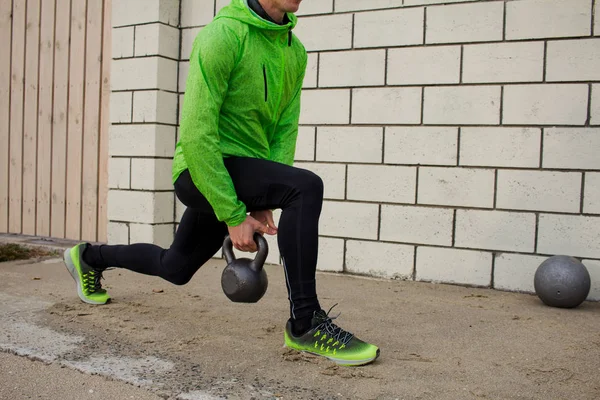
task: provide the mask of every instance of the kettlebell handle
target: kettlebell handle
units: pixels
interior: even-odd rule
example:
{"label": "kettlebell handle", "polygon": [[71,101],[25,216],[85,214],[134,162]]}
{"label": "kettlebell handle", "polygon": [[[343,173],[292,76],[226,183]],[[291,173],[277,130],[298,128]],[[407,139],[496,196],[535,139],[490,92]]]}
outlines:
{"label": "kettlebell handle", "polygon": [[[254,271],[260,271],[265,263],[268,253],[268,245],[266,239],[261,235],[255,232],[254,236],[254,240],[258,247],[258,251],[255,259],[251,261],[250,266]],[[229,235],[224,238],[223,249],[227,264],[230,264],[237,259],[236,258],[233,252],[233,247],[231,239]]]}

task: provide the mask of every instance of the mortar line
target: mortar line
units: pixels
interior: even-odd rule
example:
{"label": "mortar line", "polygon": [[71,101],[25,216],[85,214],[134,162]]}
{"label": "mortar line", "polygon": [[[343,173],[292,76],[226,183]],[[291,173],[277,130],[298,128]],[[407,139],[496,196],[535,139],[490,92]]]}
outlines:
{"label": "mortar line", "polygon": [[540,145],[539,167],[541,170],[543,167],[543,156],[544,144],[545,128],[541,128]]}
{"label": "mortar line", "polygon": [[453,248],[455,247],[456,233],[456,225],[457,213],[457,209],[454,209],[453,212],[453,219],[452,236],[451,247]]}
{"label": "mortar line", "polygon": [[502,40],[503,42],[506,41],[506,31],[507,13],[507,4],[505,0],[503,3],[503,31]]}
{"label": "mortar line", "polygon": [[464,63],[464,45],[461,45],[460,48],[460,61],[459,80],[459,84],[461,84],[463,83]]}
{"label": "mortar line", "polygon": [[580,213],[583,214],[584,208],[585,187],[585,182],[586,172],[582,172],[581,184],[580,205]]}
{"label": "mortar line", "polygon": [[504,85],[502,85],[501,88],[500,95],[500,99],[499,122],[500,125],[503,125],[503,118],[504,100]]}
{"label": "mortar line", "polygon": [[592,85],[590,82],[588,85],[588,95],[587,114],[587,119],[585,123],[585,126],[590,126],[591,122],[591,117],[592,89]]}
{"label": "mortar line", "polygon": [[426,41],[427,23],[427,11],[428,7],[424,7],[423,20],[423,41],[422,45],[427,45]]}
{"label": "mortar line", "polygon": [[535,219],[534,245],[534,249],[533,253],[537,254],[538,252],[538,246],[539,226],[539,212],[537,212],[535,213],[536,221]]}
{"label": "mortar line", "polygon": [[493,208],[494,209],[496,209],[497,205],[498,189],[498,169],[495,169],[494,191]]}
{"label": "mortar line", "polygon": [[417,245],[415,245],[413,251],[414,251],[413,258],[413,264],[412,277],[412,281],[416,281],[417,265],[417,253],[419,246]]}
{"label": "mortar line", "polygon": [[542,82],[544,83],[546,82],[547,70],[547,48],[548,42],[546,41],[544,41],[544,45],[543,64],[543,78]]}
{"label": "mortar line", "polygon": [[457,157],[456,166],[460,166],[460,155],[461,143],[462,127],[460,127],[458,128],[457,141]]}

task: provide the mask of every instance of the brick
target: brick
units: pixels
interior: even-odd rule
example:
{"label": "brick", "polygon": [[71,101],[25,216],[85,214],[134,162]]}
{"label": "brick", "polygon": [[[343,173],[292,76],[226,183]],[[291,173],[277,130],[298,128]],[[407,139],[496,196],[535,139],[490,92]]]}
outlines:
{"label": "brick", "polygon": [[547,66],[546,77],[548,81],[596,81],[600,80],[600,38],[595,39],[584,39],[553,41],[549,41],[547,46]]}
{"label": "brick", "polygon": [[456,219],[455,246],[469,248],[526,252],[533,252],[535,244],[535,233],[536,221],[535,214],[498,211],[468,210],[457,210]]}
{"label": "brick", "polygon": [[112,58],[115,59],[129,57],[133,57],[134,51],[134,27],[125,27],[123,28],[118,28],[112,29],[111,36],[112,34]]}
{"label": "brick", "polygon": [[202,30],[201,26],[197,28],[187,28],[181,29],[181,60],[189,60],[192,52],[194,42],[198,34]]}
{"label": "brick", "polygon": [[[281,257],[278,245],[278,241],[277,236],[265,235],[268,245],[269,250],[266,261],[267,264],[281,265]],[[251,257],[254,258],[254,255]]]}
{"label": "brick", "polygon": [[450,3],[461,2],[476,1],[480,1],[478,0],[404,0],[404,6],[424,5],[439,4],[443,3],[445,4]]}
{"label": "brick", "polygon": [[595,0],[594,7],[595,12],[594,13],[594,24],[593,31],[595,36],[600,36],[600,2],[597,0]]}
{"label": "brick", "polygon": [[391,164],[430,165],[456,165],[457,159],[457,144],[458,128],[444,127],[387,127],[385,133],[385,146],[384,163]]}
{"label": "brick", "polygon": [[578,257],[583,257],[600,258],[600,243],[597,238],[600,237],[600,217],[550,214],[541,214],[539,218],[538,243],[537,252],[545,254],[563,254]]}
{"label": "brick", "polygon": [[423,44],[424,14],[423,8],[415,8],[411,9],[403,9],[368,12],[355,14],[354,37],[354,48],[377,47],[386,47]]}
{"label": "brick", "polygon": [[323,204],[323,208],[320,219],[319,234],[327,236],[335,236],[347,238],[368,239],[377,239],[377,225],[379,209],[378,205],[372,204],[367,204],[326,201]]}
{"label": "brick", "polygon": [[547,171],[499,170],[498,174],[497,193],[497,207],[507,209],[543,211],[568,212],[578,213],[580,208],[581,186],[582,179],[580,173]]}
{"label": "brick", "polygon": [[107,227],[107,244],[111,245],[122,244],[129,244],[129,228],[128,224],[122,223],[110,222],[109,220]]}
{"label": "brick", "polygon": [[175,197],[176,217],[176,221],[181,221],[182,218],[184,213],[187,208],[177,197],[176,195]]}
{"label": "brick", "polygon": [[110,157],[108,165],[108,175],[109,177],[108,182],[109,188],[114,189],[130,189],[130,181],[131,169],[130,171],[131,159],[129,158],[118,158]]}
{"label": "brick", "polygon": [[319,245],[317,266],[317,270],[321,271],[336,272],[343,272],[344,254],[344,239],[327,238],[319,237]]}
{"label": "brick", "polygon": [[418,204],[428,204],[454,206],[477,207],[493,207],[494,191],[494,182],[495,178],[493,170],[481,169],[455,168],[427,167],[421,167],[419,172],[418,193],[417,200]]}
{"label": "brick", "polygon": [[301,17],[294,31],[304,45],[307,51],[337,50],[348,49],[352,48],[352,15],[348,14],[333,15],[310,17]]}
{"label": "brick", "polygon": [[132,120],[132,92],[116,92],[110,94],[110,123],[130,123]]}
{"label": "brick", "polygon": [[305,163],[300,163],[295,166],[312,171],[322,179],[324,183],[324,197],[327,199],[345,199],[346,170],[346,166],[342,164]]}
{"label": "brick", "polygon": [[388,65],[387,84],[392,85],[412,85],[454,83],[459,83],[460,77],[460,46],[436,46],[434,47],[415,47],[396,49],[390,49],[388,55]]}
{"label": "brick", "polygon": [[540,154],[541,132],[540,128],[514,128],[492,127],[466,127],[461,129],[460,150],[460,165],[473,166],[515,167],[526,168],[538,168],[540,164]]}
{"label": "brick", "polygon": [[590,113],[591,111],[590,120],[591,125],[600,125],[600,84],[593,84],[592,87],[592,93],[591,106]]}
{"label": "brick", "polygon": [[212,21],[215,11],[214,6],[215,6],[213,1],[183,0],[181,0],[181,27],[192,27],[205,25]]}
{"label": "brick", "polygon": [[541,84],[537,85],[521,85],[505,86],[504,90],[503,113],[503,124],[550,125],[562,124],[567,125],[582,125],[586,123],[588,104],[588,86],[581,84]]}
{"label": "brick", "polygon": [[154,244],[160,247],[167,249],[169,248],[173,240],[174,234],[174,228],[173,224],[159,224],[155,225],[145,224],[130,224],[130,237],[131,243],[147,243]]}
{"label": "brick", "polygon": [[600,214],[600,173],[595,173],[587,172],[585,175],[585,179],[583,208],[583,212],[587,214]]}
{"label": "brick", "polygon": [[424,97],[424,112],[423,119],[425,124],[479,124],[483,125],[492,124],[498,124],[500,119],[500,87],[490,86],[476,86],[458,87],[454,86],[452,87],[426,87]]}
{"label": "brick", "polygon": [[333,13],[333,0],[303,0],[297,13],[295,14],[298,16]]}
{"label": "brick", "polygon": [[173,60],[167,59],[160,57],[145,57],[132,59],[114,60],[111,64],[111,88],[113,91],[118,90],[160,89],[173,91],[177,91],[177,62]]}
{"label": "brick", "polygon": [[549,128],[544,131],[543,168],[582,169],[600,169],[600,161],[597,150],[600,146],[600,128]]}
{"label": "brick", "polygon": [[492,260],[492,256],[490,253],[466,250],[442,248],[422,247],[418,247],[416,259],[416,281],[428,281],[446,283],[464,284],[478,286],[490,286],[491,282]]}
{"label": "brick", "polygon": [[382,205],[381,216],[380,240],[405,243],[426,244],[449,246],[452,244],[453,214],[453,210],[449,209],[426,207]]}
{"label": "brick", "polygon": [[503,32],[503,2],[497,1],[472,4],[449,5],[429,7],[427,9],[427,16],[426,43],[445,43],[474,42],[502,40]]}
{"label": "brick", "polygon": [[[224,7],[230,4],[231,2],[231,0],[216,0],[216,13],[217,13]],[[195,0],[191,0],[193,1]]]}
{"label": "brick", "polygon": [[176,90],[180,93],[184,93],[186,88],[187,81],[189,73],[190,63],[188,62],[179,62],[178,86],[178,90]]}
{"label": "brick", "polygon": [[[367,3],[363,0],[335,0],[335,11],[337,12],[354,11],[369,10],[385,8],[399,7],[403,5],[403,0],[369,0]],[[320,0],[312,0],[315,1],[322,1]]]}
{"label": "brick", "polygon": [[348,240],[346,246],[346,271],[352,273],[385,278],[408,280],[412,280],[414,269],[414,256],[415,250],[414,246],[375,242]]}
{"label": "brick", "polygon": [[385,81],[386,55],[384,50],[353,50],[355,51],[323,53],[320,54],[319,71],[319,87],[365,86],[384,85]]}
{"label": "brick", "polygon": [[297,140],[296,144],[295,159],[297,161],[315,161],[315,127],[299,127]]}
{"label": "brick", "polygon": [[414,204],[416,195],[416,168],[414,167],[371,165],[348,165],[348,199],[353,200],[360,200],[378,202],[403,203]]}
{"label": "brick", "polygon": [[422,93],[421,88],[380,88],[358,89],[353,89],[352,110],[352,123],[395,124],[418,124],[421,120],[421,97]]}
{"label": "brick", "polygon": [[180,33],[178,28],[157,23],[153,24],[143,25],[135,27],[135,56],[138,57],[142,56],[159,55],[166,57],[177,59],[179,58]]}
{"label": "brick", "polygon": [[304,79],[303,84],[303,88],[317,88],[318,70],[319,53],[309,53],[308,56],[307,65]]}
{"label": "brick", "polygon": [[471,45],[464,46],[463,63],[463,82],[468,83],[520,82],[541,82],[543,78],[544,56],[544,42],[526,42],[524,43],[506,43]]}
{"label": "brick", "polygon": [[126,221],[140,223],[158,223],[173,222],[174,196],[172,192],[147,192],[137,191],[109,190],[108,197],[108,219],[115,221]]}
{"label": "brick", "polygon": [[109,142],[109,155],[114,156],[143,156],[166,157],[172,157],[174,152],[175,142],[175,128],[169,126],[145,124],[143,125],[114,125],[110,127]]}
{"label": "brick", "polygon": [[585,259],[581,261],[584,264],[590,275],[591,281],[591,286],[590,291],[588,295],[587,300],[594,301],[600,301],[600,261],[596,260],[587,260]]}
{"label": "brick", "polygon": [[346,89],[329,89],[327,90],[308,90],[302,91],[301,105],[300,124],[310,124],[314,125],[321,124],[345,124],[349,123],[350,101],[350,90]]}
{"label": "brick", "polygon": [[112,3],[112,21],[113,27],[128,25],[141,24],[153,22],[161,22],[175,27],[179,25],[179,0],[119,0]]}
{"label": "brick", "polygon": [[547,258],[545,257],[515,254],[501,253],[496,255],[494,267],[494,288],[502,290],[524,292],[532,293],[535,292],[533,281],[535,273],[540,264]]}
{"label": "brick", "polygon": [[319,127],[317,131],[317,161],[344,162],[380,163],[382,158],[383,134],[382,128],[374,127]]}
{"label": "brick", "polygon": [[524,0],[507,2],[506,9],[506,40],[556,37],[586,36],[590,34],[591,20],[591,4],[589,0]]}
{"label": "brick", "polygon": [[131,189],[152,190],[173,190],[172,175],[172,160],[168,159],[145,159],[133,158],[131,165]]}
{"label": "brick", "polygon": [[142,91],[133,93],[133,122],[152,122],[170,124],[177,124],[177,115],[178,95],[175,93],[160,91]]}

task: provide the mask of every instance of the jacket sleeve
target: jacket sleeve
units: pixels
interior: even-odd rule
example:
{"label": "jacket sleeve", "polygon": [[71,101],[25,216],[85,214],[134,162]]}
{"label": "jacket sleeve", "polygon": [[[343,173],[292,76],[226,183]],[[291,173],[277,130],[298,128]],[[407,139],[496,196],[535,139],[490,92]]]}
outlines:
{"label": "jacket sleeve", "polygon": [[219,221],[223,221],[230,226],[237,226],[246,219],[246,207],[238,198],[231,178],[224,164],[220,144],[218,125],[220,110],[227,92],[230,75],[237,62],[240,38],[228,27],[222,24],[211,24],[203,29],[195,40],[190,60],[190,65],[184,97],[180,127],[180,145],[193,182],[211,205]]}
{"label": "jacket sleeve", "polygon": [[283,111],[273,137],[270,144],[270,160],[292,166],[294,161],[301,105],[301,93],[305,73],[306,65],[304,62],[301,75],[298,78],[296,84],[295,91],[289,104]]}

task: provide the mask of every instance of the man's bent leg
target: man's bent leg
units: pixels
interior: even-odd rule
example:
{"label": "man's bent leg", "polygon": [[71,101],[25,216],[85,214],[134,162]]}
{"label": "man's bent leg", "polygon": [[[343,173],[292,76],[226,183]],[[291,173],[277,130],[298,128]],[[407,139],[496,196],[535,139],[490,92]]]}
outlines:
{"label": "man's bent leg", "polygon": [[279,222],[278,243],[283,260],[290,302],[291,315],[296,324],[296,329],[303,331],[309,329],[314,312],[321,309],[317,298],[315,277],[318,249],[318,225],[323,199],[323,182],[319,177],[310,171],[264,160],[234,157],[225,160],[225,164],[231,176],[239,198],[245,203],[249,211],[282,208],[282,214]]}

